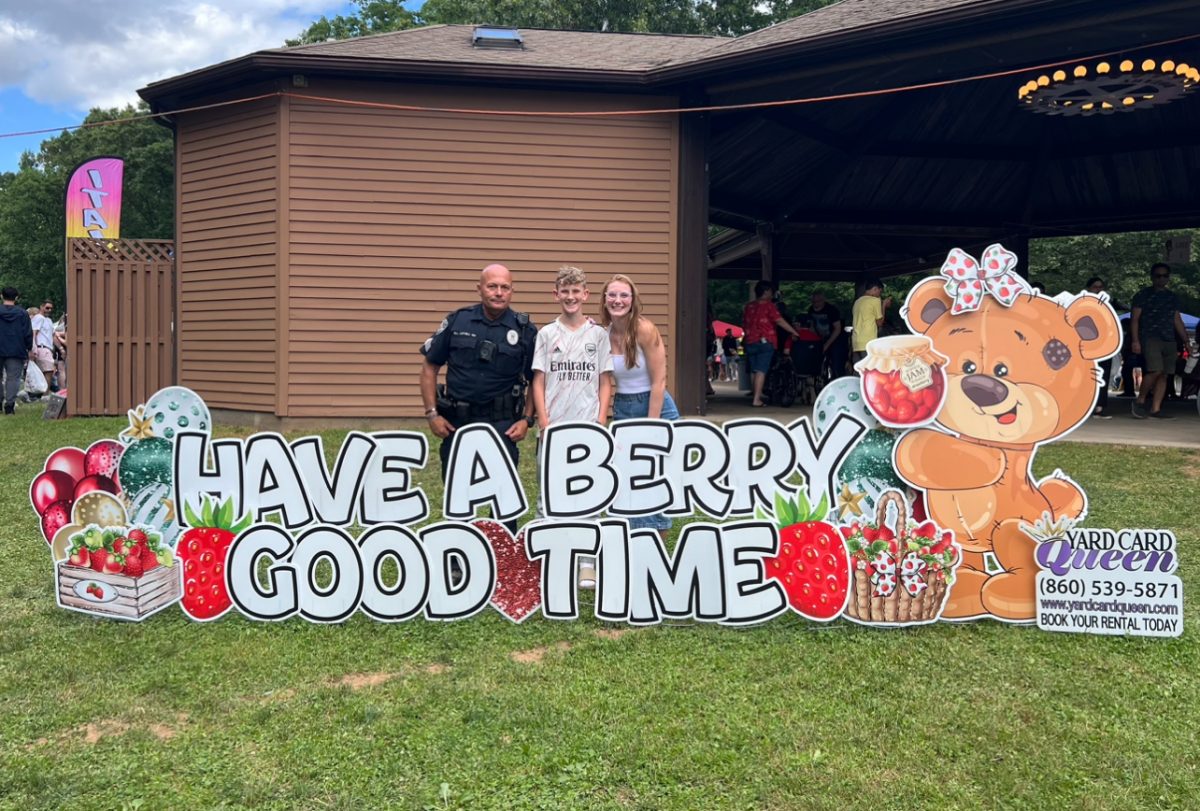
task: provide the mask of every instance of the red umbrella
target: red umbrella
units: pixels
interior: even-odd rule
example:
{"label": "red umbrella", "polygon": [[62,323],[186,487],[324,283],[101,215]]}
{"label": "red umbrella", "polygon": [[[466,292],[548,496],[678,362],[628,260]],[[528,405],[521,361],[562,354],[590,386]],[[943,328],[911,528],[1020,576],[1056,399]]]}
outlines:
{"label": "red umbrella", "polygon": [[732,330],[733,336],[739,338],[743,338],[743,329],[739,326],[718,320],[712,321],[712,328],[719,339],[725,337],[727,330]]}

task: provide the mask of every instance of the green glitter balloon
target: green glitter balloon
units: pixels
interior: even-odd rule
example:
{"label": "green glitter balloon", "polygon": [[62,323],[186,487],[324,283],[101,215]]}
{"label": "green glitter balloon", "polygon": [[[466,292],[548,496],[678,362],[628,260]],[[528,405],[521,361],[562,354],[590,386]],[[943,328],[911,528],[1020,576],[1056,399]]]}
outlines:
{"label": "green glitter balloon", "polygon": [[150,484],[159,483],[168,485],[172,484],[173,444],[166,439],[156,437],[139,440],[127,447],[121,458],[118,475],[123,492],[136,494]]}
{"label": "green glitter balloon", "polygon": [[898,435],[886,429],[874,429],[867,432],[860,438],[843,463],[838,474],[838,480],[842,483],[867,478],[883,482],[902,490],[908,487],[899,478],[892,466],[892,451]]}

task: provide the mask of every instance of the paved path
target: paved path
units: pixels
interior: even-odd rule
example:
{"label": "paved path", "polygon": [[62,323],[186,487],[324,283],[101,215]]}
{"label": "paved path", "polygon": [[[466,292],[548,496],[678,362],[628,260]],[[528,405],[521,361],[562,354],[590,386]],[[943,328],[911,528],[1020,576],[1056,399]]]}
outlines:
{"label": "paved path", "polygon": [[[1110,397],[1109,407],[1114,416],[1111,420],[1090,419],[1069,435],[1065,441],[1104,444],[1200,448],[1200,416],[1195,399],[1167,402],[1163,409],[1177,419],[1166,421],[1133,419],[1130,409],[1131,399],[1121,397]],[[716,395],[709,398],[706,419],[717,422],[753,416],[767,417],[787,424],[802,415],[811,417],[812,406],[795,405],[791,408],[751,409],[749,394],[737,391],[736,384],[719,382],[714,385]]]}

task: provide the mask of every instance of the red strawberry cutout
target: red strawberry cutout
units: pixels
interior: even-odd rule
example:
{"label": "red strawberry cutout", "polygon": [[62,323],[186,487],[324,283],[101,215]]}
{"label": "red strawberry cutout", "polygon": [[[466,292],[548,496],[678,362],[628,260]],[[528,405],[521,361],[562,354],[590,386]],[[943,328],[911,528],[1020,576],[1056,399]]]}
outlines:
{"label": "red strawberry cutout", "polygon": [[204,621],[215,619],[226,613],[232,606],[225,579],[225,569],[230,545],[236,536],[250,525],[252,520],[249,513],[235,522],[232,497],[219,505],[205,495],[201,513],[198,517],[187,502],[183,505],[188,528],[179,539],[175,552],[183,564],[184,592],[180,605],[184,612],[194,619]]}
{"label": "red strawberry cutout", "polygon": [[849,595],[850,570],[847,550],[840,533],[834,526],[822,520],[828,514],[828,498],[824,497],[813,511],[804,493],[800,492],[795,503],[789,503],[776,493],[776,518],[780,525],[779,535],[780,541],[778,556],[764,560],[767,576],[781,582],[793,610],[806,618],[821,621],[832,620],[843,612]]}
{"label": "red strawberry cutout", "polygon": [[492,549],[496,563],[497,583],[490,602],[497,611],[514,623],[520,623],[537,611],[542,604],[542,590],[541,586],[542,560],[529,560],[526,553],[523,529],[515,538],[504,525],[494,520],[482,519],[473,522],[474,526],[482,531]]}

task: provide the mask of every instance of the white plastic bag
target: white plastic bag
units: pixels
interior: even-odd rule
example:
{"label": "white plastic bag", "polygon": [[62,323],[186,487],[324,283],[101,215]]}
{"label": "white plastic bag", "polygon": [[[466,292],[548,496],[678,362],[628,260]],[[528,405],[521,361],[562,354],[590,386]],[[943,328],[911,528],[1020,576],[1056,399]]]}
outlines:
{"label": "white plastic bag", "polygon": [[25,391],[30,394],[44,394],[48,389],[48,385],[45,377],[34,361],[29,361],[26,368],[25,383]]}

